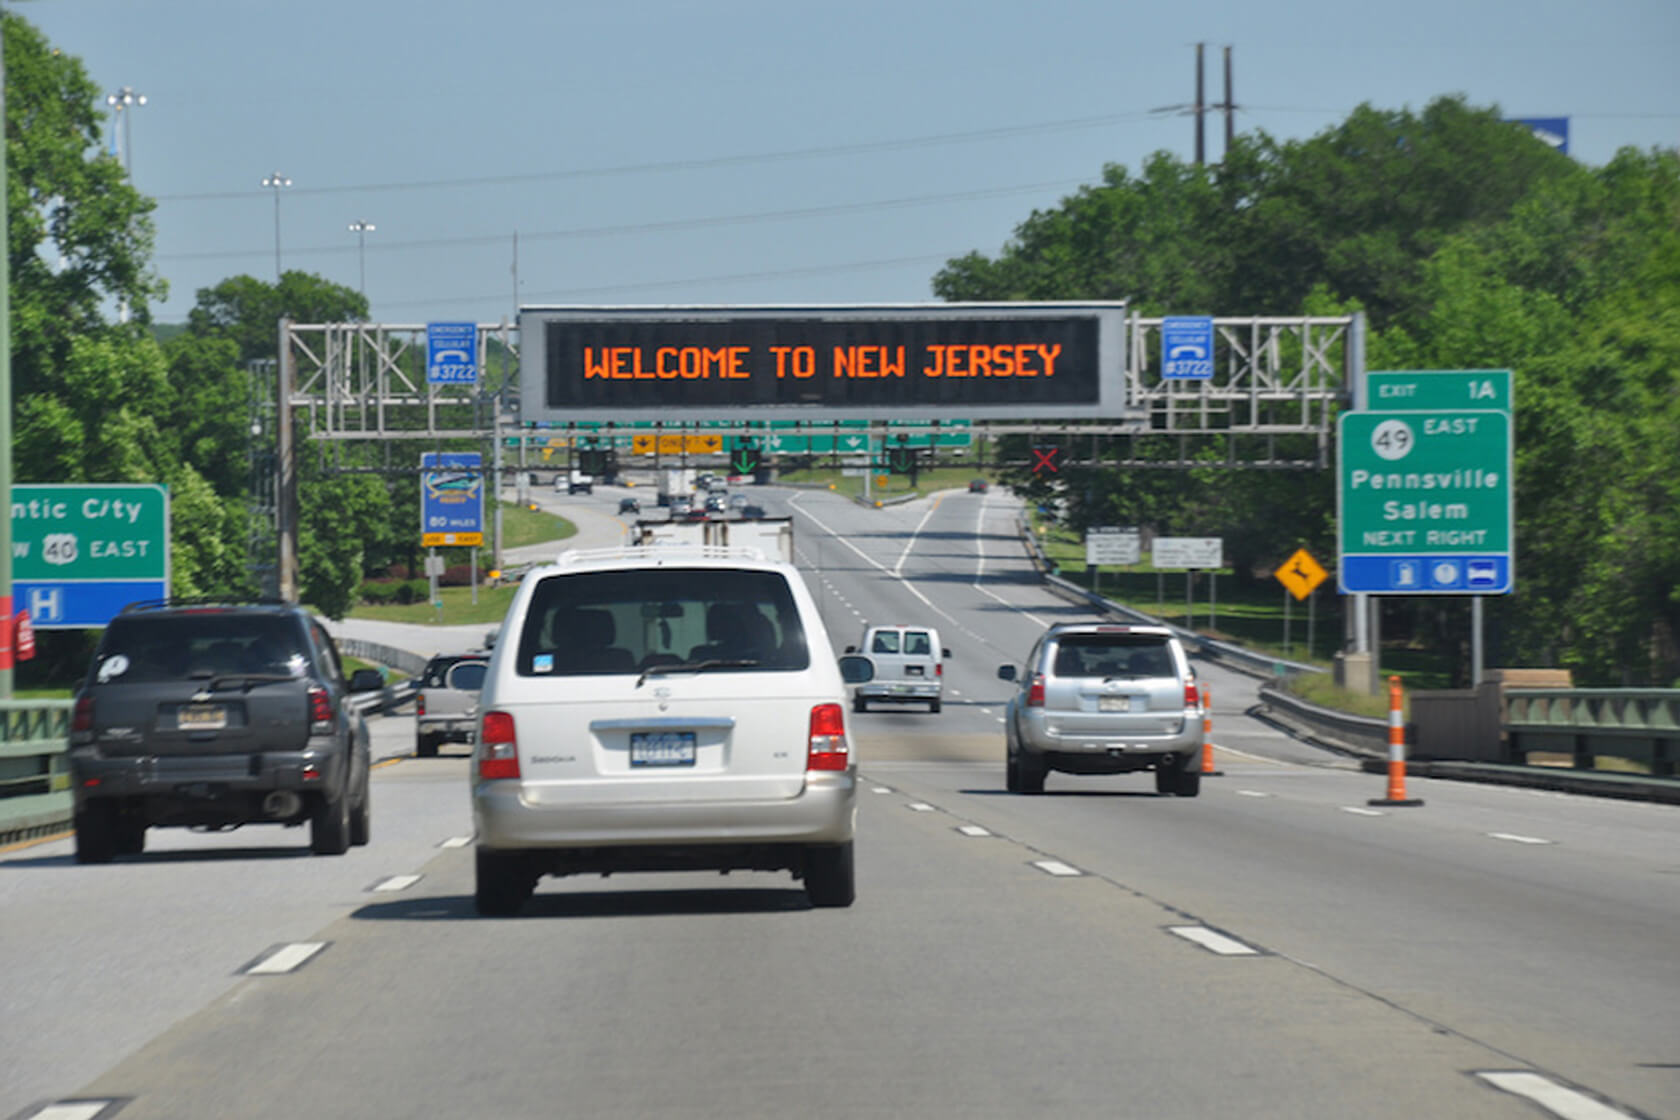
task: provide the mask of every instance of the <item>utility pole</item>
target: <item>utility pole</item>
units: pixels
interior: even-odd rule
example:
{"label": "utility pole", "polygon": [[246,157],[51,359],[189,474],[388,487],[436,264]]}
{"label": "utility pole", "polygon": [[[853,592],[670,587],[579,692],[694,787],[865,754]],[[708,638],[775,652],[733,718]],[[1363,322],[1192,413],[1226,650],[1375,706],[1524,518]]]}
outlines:
{"label": "utility pole", "polygon": [[1232,62],[1232,48],[1228,45],[1223,48],[1224,80],[1225,97],[1223,107],[1225,127],[1224,144],[1224,153],[1228,157],[1234,142],[1234,113],[1235,109]]}
{"label": "utility pole", "polygon": [[1204,120],[1206,109],[1204,97],[1204,43],[1197,42],[1196,47],[1196,64],[1195,97],[1192,109],[1195,119],[1194,165],[1198,167],[1203,166],[1205,161],[1205,133]]}

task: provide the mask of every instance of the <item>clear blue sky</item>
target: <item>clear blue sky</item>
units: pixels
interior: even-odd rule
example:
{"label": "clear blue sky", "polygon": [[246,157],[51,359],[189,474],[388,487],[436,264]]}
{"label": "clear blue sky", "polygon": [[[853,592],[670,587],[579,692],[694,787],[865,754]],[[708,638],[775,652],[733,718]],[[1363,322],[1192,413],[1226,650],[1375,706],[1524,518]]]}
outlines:
{"label": "clear blue sky", "polygon": [[[1338,2],[1016,0],[482,0],[472,3],[293,0],[7,0],[109,93],[127,85],[149,99],[129,120],[134,183],[158,202],[155,266],[172,287],[156,318],[181,321],[199,289],[238,273],[274,278],[275,198],[259,181],[275,171],[293,179],[279,199],[282,264],[356,287],[363,260],[373,319],[392,324],[512,316],[516,233],[520,303],[904,302],[931,299],[929,280],[946,259],[975,249],[993,255],[1021,221],[1119,163],[1134,171],[1156,149],[1192,156],[1192,118],[1152,110],[1193,100],[1195,42],[1207,42],[1207,100],[1222,100],[1221,47],[1233,47],[1238,130],[1302,139],[1337,123],[1359,103],[1414,109],[1453,92],[1513,116],[1570,116],[1572,155],[1603,164],[1621,147],[1680,146],[1680,4],[1673,0],[1419,0],[1405,5]],[[1224,123],[1208,116],[1208,158],[1218,159]],[[352,221],[373,222],[361,259]]]}

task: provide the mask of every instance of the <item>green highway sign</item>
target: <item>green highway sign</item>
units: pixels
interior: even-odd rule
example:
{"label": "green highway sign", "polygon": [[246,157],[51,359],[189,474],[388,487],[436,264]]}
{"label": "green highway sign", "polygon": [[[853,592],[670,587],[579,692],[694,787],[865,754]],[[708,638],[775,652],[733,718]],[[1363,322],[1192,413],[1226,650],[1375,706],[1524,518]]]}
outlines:
{"label": "green highway sign", "polygon": [[1478,410],[1491,409],[1509,413],[1512,409],[1512,375],[1510,370],[1477,370],[1473,371],[1372,371],[1367,373],[1367,408],[1371,411],[1410,411],[1427,409]]}
{"label": "green highway sign", "polygon": [[168,597],[169,578],[169,500],[167,487],[154,484],[90,484],[17,484],[12,487],[13,587],[15,605],[29,611],[33,625],[41,630],[103,627],[130,602]]}
{"label": "green highway sign", "polygon": [[1432,410],[1345,412],[1338,420],[1339,581],[1343,593],[1404,594],[1504,594],[1512,591],[1514,539],[1512,417],[1506,410]]}

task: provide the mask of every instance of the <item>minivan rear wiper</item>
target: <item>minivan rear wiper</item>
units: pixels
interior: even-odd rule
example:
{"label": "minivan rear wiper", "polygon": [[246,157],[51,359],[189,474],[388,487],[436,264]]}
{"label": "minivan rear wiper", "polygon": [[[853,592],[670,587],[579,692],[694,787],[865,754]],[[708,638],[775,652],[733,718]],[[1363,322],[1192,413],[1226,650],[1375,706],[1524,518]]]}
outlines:
{"label": "minivan rear wiper", "polygon": [[638,688],[652,675],[665,675],[684,672],[702,672],[719,668],[754,668],[762,663],[755,659],[707,659],[702,661],[649,666],[643,671],[636,682]]}

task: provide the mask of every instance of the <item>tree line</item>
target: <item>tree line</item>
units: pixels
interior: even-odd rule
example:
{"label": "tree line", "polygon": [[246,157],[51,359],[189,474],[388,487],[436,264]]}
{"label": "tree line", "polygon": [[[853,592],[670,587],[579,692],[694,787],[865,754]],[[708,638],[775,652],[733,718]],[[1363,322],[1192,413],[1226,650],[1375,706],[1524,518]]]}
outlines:
{"label": "tree line", "polygon": [[[1340,124],[1302,142],[1242,134],[1218,165],[1196,166],[1159,152],[1135,172],[1109,164],[1095,183],[1024,219],[1002,251],[951,259],[931,280],[935,295],[950,301],[1128,299],[1142,314],[1341,314],[1363,309],[1370,321],[1368,368],[1514,370],[1518,589],[1489,607],[1496,663],[1568,666],[1582,684],[1670,684],[1680,673],[1680,160],[1674,150],[1622,151],[1603,168],[1583,167],[1487,109],[1446,96],[1415,113],[1362,106]],[[166,482],[171,490],[173,593],[187,596],[255,593],[251,464],[252,363],[276,357],[277,321],[365,321],[369,308],[360,293],[305,272],[286,272],[276,284],[238,275],[200,291],[184,326],[155,324],[149,306],[168,290],[152,264],[154,202],[132,188],[117,160],[102,151],[99,90],[79,62],[9,10],[3,20],[16,480],[20,482]],[[1008,480],[1033,497],[1060,497],[1072,527],[1127,522],[1170,534],[1222,535],[1242,574],[1276,564],[1299,547],[1334,556],[1335,488],[1331,472],[1240,472],[1213,461],[1186,471],[1093,469],[1066,479],[1056,494],[1027,473]],[[342,616],[364,576],[413,559],[420,526],[413,476],[379,474],[375,448],[338,447],[332,461],[305,443],[299,461],[301,595],[325,614]],[[1401,627],[1433,641],[1464,634],[1462,601],[1394,599],[1389,606]]]}

